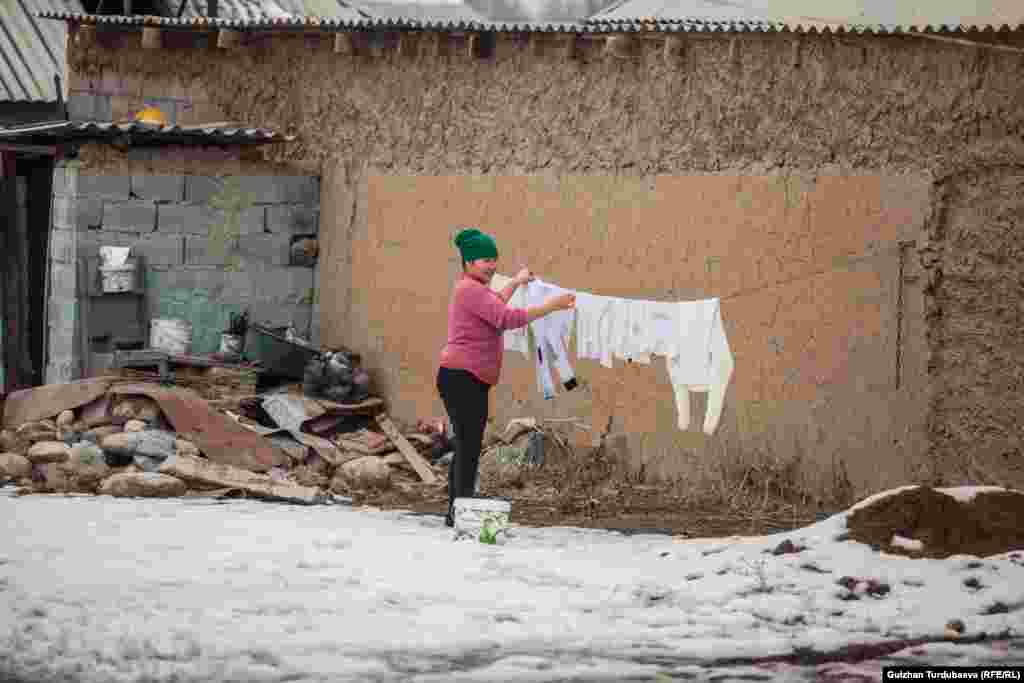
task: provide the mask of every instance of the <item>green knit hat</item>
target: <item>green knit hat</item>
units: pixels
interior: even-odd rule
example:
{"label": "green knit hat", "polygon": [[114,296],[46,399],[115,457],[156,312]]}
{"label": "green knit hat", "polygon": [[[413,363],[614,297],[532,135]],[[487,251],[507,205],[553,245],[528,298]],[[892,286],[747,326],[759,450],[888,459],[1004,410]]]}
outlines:
{"label": "green knit hat", "polygon": [[460,251],[463,261],[470,262],[478,259],[493,258],[499,257],[495,239],[475,228],[468,228],[460,231],[455,238],[454,242]]}

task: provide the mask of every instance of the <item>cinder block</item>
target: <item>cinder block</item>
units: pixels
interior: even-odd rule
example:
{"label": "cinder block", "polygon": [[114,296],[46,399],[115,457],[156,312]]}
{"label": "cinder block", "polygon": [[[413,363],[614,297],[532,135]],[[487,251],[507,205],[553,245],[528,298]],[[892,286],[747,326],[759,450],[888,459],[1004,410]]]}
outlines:
{"label": "cinder block", "polygon": [[236,246],[230,245],[212,244],[208,236],[186,235],[185,240],[185,264],[192,266],[223,266],[231,262],[237,253]]}
{"label": "cinder block", "polygon": [[256,262],[248,264],[242,270],[226,273],[224,289],[221,297],[226,301],[236,301],[263,300],[269,303],[289,305],[304,304],[311,304],[314,285],[314,270],[309,268],[272,266]]}
{"label": "cinder block", "polygon": [[76,214],[77,206],[77,198],[68,196],[54,196],[52,202],[52,222],[55,227],[63,229],[74,229],[77,224],[77,218]]}
{"label": "cinder block", "polygon": [[318,234],[319,212],[316,208],[307,206],[282,206],[267,206],[266,211],[266,228],[267,232],[292,235],[301,234]]}
{"label": "cinder block", "polygon": [[81,231],[92,229],[98,229],[102,226],[103,218],[103,200],[98,198],[81,198],[77,200],[76,223],[76,227]]}
{"label": "cinder block", "polygon": [[223,179],[218,177],[189,175],[185,177],[185,201],[192,203],[206,203],[223,189],[224,185]]}
{"label": "cinder block", "polygon": [[152,233],[141,236],[133,246],[133,252],[143,256],[146,264],[156,266],[175,266],[184,264],[184,239],[183,235],[171,234]]}
{"label": "cinder block", "polygon": [[77,355],[68,353],[58,357],[51,353],[50,359],[45,371],[45,382],[48,384],[55,384],[69,382],[79,378],[80,376],[80,360]]}
{"label": "cinder block", "polygon": [[274,235],[265,233],[242,235],[239,240],[238,249],[239,256],[247,263],[256,262],[279,266],[287,266],[290,261],[290,238],[285,235]]}
{"label": "cinder block", "polygon": [[217,212],[204,205],[184,204],[159,205],[157,215],[157,231],[164,233],[193,234],[205,235],[209,234],[210,226],[217,216]]}
{"label": "cinder block", "polygon": [[74,264],[77,258],[77,251],[78,245],[75,231],[64,229],[56,228],[51,231],[50,240],[50,252],[51,258],[54,263],[59,263]]}
{"label": "cinder block", "polygon": [[66,188],[66,170],[64,166],[60,164],[56,164],[54,168],[52,182],[52,193],[56,196],[63,196],[67,193]]}
{"label": "cinder block", "polygon": [[137,232],[144,233],[154,231],[156,226],[156,206],[153,202],[136,200],[121,202],[104,201],[102,229],[125,232]]}
{"label": "cinder block", "polygon": [[237,179],[240,189],[252,197],[255,203],[266,204],[290,204],[319,205],[319,178],[312,176],[239,176]]}
{"label": "cinder block", "polygon": [[55,263],[51,264],[50,268],[51,274],[51,281],[50,298],[75,298],[77,294],[76,265],[73,263]]}
{"label": "cinder block", "polygon": [[78,195],[83,196],[90,196],[111,199],[122,199],[126,200],[130,198],[130,176],[86,175],[79,175],[78,184]]}
{"label": "cinder block", "polygon": [[93,94],[82,92],[74,92],[67,98],[68,117],[73,121],[109,121],[112,117],[111,96],[102,94]]}
{"label": "cinder block", "polygon": [[55,171],[59,168],[63,168],[64,174],[64,194],[67,196],[77,197],[79,189],[80,163],[76,160],[68,160],[55,166]]}
{"label": "cinder block", "polygon": [[184,200],[185,190],[184,176],[178,175],[132,175],[131,180],[131,192],[138,199],[166,202],[180,202]]}

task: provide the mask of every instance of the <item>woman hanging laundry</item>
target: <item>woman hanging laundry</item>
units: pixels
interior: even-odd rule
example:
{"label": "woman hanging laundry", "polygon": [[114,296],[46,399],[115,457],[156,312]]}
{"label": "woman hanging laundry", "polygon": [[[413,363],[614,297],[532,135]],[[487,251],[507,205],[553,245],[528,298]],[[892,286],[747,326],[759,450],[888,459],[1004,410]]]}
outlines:
{"label": "woman hanging laundry", "polygon": [[510,307],[507,303],[519,286],[531,281],[534,275],[524,267],[501,293],[493,292],[488,286],[496,271],[498,252],[495,239],[477,229],[471,228],[460,231],[454,241],[462,256],[463,273],[455,286],[449,307],[447,341],[441,352],[437,380],[437,388],[455,432],[455,457],[449,468],[447,526],[454,526],[453,502],[456,498],[473,496],[488,411],[489,389],[500,380],[504,331],[521,327],[556,311],[571,309],[575,303],[574,293],[564,293],[550,298],[541,304],[522,308]]}

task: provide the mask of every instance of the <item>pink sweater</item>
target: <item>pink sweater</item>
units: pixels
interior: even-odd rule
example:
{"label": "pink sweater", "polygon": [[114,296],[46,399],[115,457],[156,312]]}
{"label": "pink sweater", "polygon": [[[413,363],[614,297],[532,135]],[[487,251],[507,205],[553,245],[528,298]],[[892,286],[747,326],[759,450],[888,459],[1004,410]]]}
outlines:
{"label": "pink sweater", "polygon": [[503,339],[504,330],[519,328],[529,324],[526,310],[507,306],[503,299],[486,285],[464,274],[456,284],[449,308],[448,331],[447,343],[441,352],[440,365],[447,368],[467,370],[486,383],[494,386],[498,381],[502,365]]}

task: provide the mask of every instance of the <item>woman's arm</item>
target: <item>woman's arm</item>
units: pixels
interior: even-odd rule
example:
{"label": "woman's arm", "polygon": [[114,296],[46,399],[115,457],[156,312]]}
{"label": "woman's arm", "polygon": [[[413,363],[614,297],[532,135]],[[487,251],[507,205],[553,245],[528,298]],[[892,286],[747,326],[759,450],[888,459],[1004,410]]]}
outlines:
{"label": "woman's arm", "polygon": [[524,268],[499,292],[499,296],[507,303],[514,294],[518,287],[535,279],[532,273],[528,268]]}

